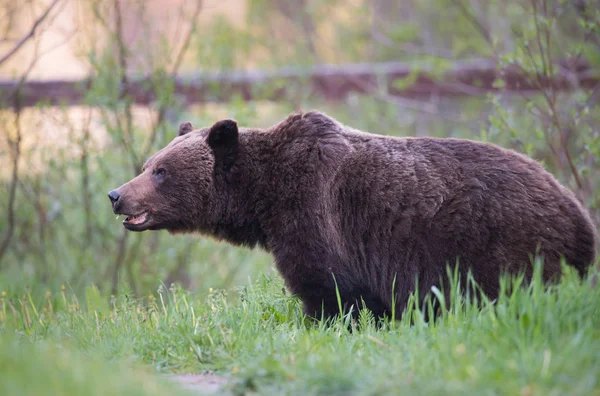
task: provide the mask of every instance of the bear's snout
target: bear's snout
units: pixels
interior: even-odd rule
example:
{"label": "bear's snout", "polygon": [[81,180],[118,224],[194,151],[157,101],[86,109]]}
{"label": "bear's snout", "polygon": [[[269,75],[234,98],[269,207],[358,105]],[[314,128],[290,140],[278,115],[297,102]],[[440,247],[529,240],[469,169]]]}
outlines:
{"label": "bear's snout", "polygon": [[119,200],[120,196],[120,194],[115,190],[113,190],[108,193],[108,196],[112,204],[114,204]]}
{"label": "bear's snout", "polygon": [[110,200],[113,211],[116,214],[120,214],[119,212],[119,208],[121,205],[121,194],[116,190],[112,190],[108,193],[108,197]]}

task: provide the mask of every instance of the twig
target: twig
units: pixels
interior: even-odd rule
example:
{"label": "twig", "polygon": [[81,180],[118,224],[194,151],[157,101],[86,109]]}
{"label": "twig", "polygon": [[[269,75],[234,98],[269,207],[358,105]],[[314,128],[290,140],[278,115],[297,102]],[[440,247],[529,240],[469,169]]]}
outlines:
{"label": "twig", "polygon": [[[191,26],[184,40],[184,42],[177,55],[170,74],[170,79],[174,79],[177,74],[191,43],[192,36],[196,30],[198,17],[201,11],[203,2],[202,0],[196,0],[196,6],[191,21]],[[156,138],[158,130],[162,124],[166,115],[167,109],[167,103],[161,103],[156,120],[153,125],[151,134],[141,156],[142,159],[146,157],[150,152]],[[141,168],[141,163],[138,167]]]}
{"label": "twig", "polygon": [[130,282],[130,286],[134,295],[138,295],[138,288],[133,269],[133,263],[135,263],[140,250],[143,239],[141,235],[134,243],[130,248],[127,255],[125,260],[127,264],[125,269]]}
{"label": "twig", "polygon": [[127,246],[126,241],[129,234],[127,230],[123,229],[121,237],[119,240],[119,244],[117,252],[117,256],[115,261],[115,265],[112,276],[112,293],[115,294],[117,293],[118,289],[119,274],[126,255]]}
{"label": "twig", "polygon": [[461,0],[451,0],[452,3],[459,8],[460,8],[463,15],[480,33],[486,41],[493,49],[493,41],[489,32],[487,29],[479,20],[475,15],[471,14],[465,5]]}
{"label": "twig", "polygon": [[[16,114],[15,123],[16,131],[17,135],[15,140],[12,144],[14,153],[13,162],[13,169],[11,177],[11,183],[9,189],[9,198],[7,216],[8,228],[0,247],[0,264],[5,254],[14,232],[15,220],[14,207],[15,203],[16,191],[17,186],[20,182],[18,175],[19,170],[18,167],[21,154],[21,143],[22,137],[20,119],[22,108],[22,98],[20,94],[23,85],[39,59],[39,42],[35,43],[33,58],[19,79],[13,91],[9,91],[7,99],[13,101],[13,106]],[[9,142],[10,145],[10,137]]]}
{"label": "twig", "polygon": [[[119,76],[121,84],[121,91],[119,94],[119,100],[124,100],[127,96],[129,84],[127,74],[127,52],[123,37],[123,29],[121,7],[119,0],[114,0],[113,5],[115,13],[117,56],[119,64]],[[118,116],[116,118],[117,127],[119,130],[120,136],[126,150],[131,156],[133,171],[137,174],[137,169],[138,159],[134,149],[129,143],[133,126],[133,121],[131,111],[131,104],[126,100],[126,105],[124,111],[126,126],[122,126]],[[113,293],[117,292],[118,284],[119,274],[125,260],[127,250],[126,241],[128,232],[124,230],[119,242],[119,246],[115,260],[115,264],[113,269],[112,286]]]}
{"label": "twig", "polygon": [[[540,90],[548,105],[552,119],[560,138],[562,148],[566,157],[568,166],[575,180],[578,190],[583,190],[583,183],[580,177],[570,152],[568,145],[568,137],[565,133],[561,119],[560,119],[556,105],[556,95],[557,93],[552,84],[548,84],[547,90],[541,87],[547,81],[551,81],[554,74],[553,65],[551,59],[551,44],[550,30],[547,24],[547,20],[543,25],[543,32],[541,31],[538,20],[539,13],[542,12],[544,18],[548,18],[547,4],[546,0],[542,0],[541,11],[538,7],[537,0],[531,0],[534,13],[534,22],[536,37],[540,53],[542,63],[543,71],[542,70],[544,80],[539,82]],[[542,37],[545,41],[545,47],[542,42]]]}
{"label": "twig", "polygon": [[6,61],[10,58],[30,39],[35,35],[37,29],[40,25],[47,17],[52,10],[61,0],[54,0],[50,5],[39,18],[35,21],[30,30],[24,37],[19,40],[15,46],[4,55],[0,59],[0,65]]}
{"label": "twig", "polygon": [[171,75],[171,79],[177,74],[183,60],[183,59],[189,48],[193,34],[196,30],[197,26],[197,20],[202,8],[203,2],[202,0],[196,0],[196,6],[192,18],[192,24],[189,31],[184,40],[184,42],[177,56],[172,68]]}
{"label": "twig", "polygon": [[[116,38],[118,59],[120,70],[121,91],[119,95],[119,100],[123,100],[127,97],[129,82],[127,72],[127,51],[123,36],[122,12],[119,0],[114,0],[116,31]],[[133,120],[130,103],[125,99],[126,105],[124,111],[126,121],[125,127],[121,126],[118,116],[116,120],[120,133],[122,141],[131,157],[133,172],[138,174],[138,167],[139,159],[129,140],[132,136],[133,124]]]}
{"label": "twig", "polygon": [[81,178],[83,198],[83,205],[85,216],[85,233],[86,239],[88,246],[91,242],[93,233],[92,222],[92,198],[90,190],[89,148],[90,132],[90,127],[92,116],[91,108],[87,113],[87,115],[83,129],[83,135],[80,142],[81,152],[80,158]]}
{"label": "twig", "polygon": [[19,163],[21,152],[21,142],[22,138],[20,122],[21,111],[17,102],[17,109],[15,118],[16,136],[15,140],[12,142],[13,150],[12,172],[9,190],[9,197],[7,215],[7,220],[8,226],[0,247],[0,263],[1,263],[14,232],[15,220],[15,211],[14,204],[15,206],[16,189],[19,179]]}

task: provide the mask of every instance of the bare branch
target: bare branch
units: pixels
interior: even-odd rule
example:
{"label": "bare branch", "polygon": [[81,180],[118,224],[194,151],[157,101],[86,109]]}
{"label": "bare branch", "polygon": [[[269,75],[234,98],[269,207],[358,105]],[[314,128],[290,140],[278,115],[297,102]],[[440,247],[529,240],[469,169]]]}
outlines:
{"label": "bare branch", "polygon": [[8,208],[6,214],[8,227],[0,245],[0,262],[2,261],[14,232],[15,224],[15,206],[16,190],[19,179],[19,164],[21,153],[21,142],[22,138],[20,116],[22,115],[17,103],[17,110],[15,120],[16,136],[13,142],[9,137],[9,145],[12,146],[12,173],[9,188]]}
{"label": "bare branch", "polygon": [[[128,63],[128,53],[123,34],[123,26],[121,4],[119,0],[114,0],[114,4],[116,31],[115,39],[117,47],[117,58],[120,66],[119,75],[121,86],[121,91],[118,99],[123,100],[128,94],[129,79],[127,75]],[[133,120],[130,103],[126,102],[126,106],[124,110],[125,122],[125,129],[120,125],[120,121],[118,117],[115,119],[122,132],[120,134],[121,140],[130,156],[134,174],[139,173],[140,164],[136,151],[132,149],[130,141],[133,129]]]}
{"label": "bare branch", "polygon": [[[203,2],[202,0],[196,0],[196,7],[191,20],[191,26],[184,40],[184,42],[177,55],[170,74],[171,79],[175,78],[183,60],[190,46],[193,35],[196,30],[198,17],[201,11]],[[162,103],[158,111],[158,114],[154,123],[150,137],[145,148],[142,152],[142,158],[146,157],[150,151],[157,135],[158,130],[163,122],[168,109],[166,104]]]}
{"label": "bare branch", "polygon": [[476,29],[490,46],[493,48],[493,41],[490,33],[488,30],[475,15],[470,12],[469,11],[464,3],[460,0],[451,0],[452,3],[460,9],[463,15]]}
{"label": "bare branch", "polygon": [[171,77],[174,77],[177,73],[185,55],[186,54],[197,26],[197,20],[202,8],[203,2],[202,0],[196,0],[196,7],[193,14],[191,21],[191,26],[189,31],[184,40],[184,42],[177,56],[172,68]]}
{"label": "bare branch", "polygon": [[54,0],[48,7],[40,17],[35,21],[30,30],[24,37],[19,40],[15,46],[4,55],[0,59],[0,65],[6,61],[19,51],[22,46],[33,37],[34,37],[37,29],[40,25],[48,16],[54,7],[59,4],[61,0]]}

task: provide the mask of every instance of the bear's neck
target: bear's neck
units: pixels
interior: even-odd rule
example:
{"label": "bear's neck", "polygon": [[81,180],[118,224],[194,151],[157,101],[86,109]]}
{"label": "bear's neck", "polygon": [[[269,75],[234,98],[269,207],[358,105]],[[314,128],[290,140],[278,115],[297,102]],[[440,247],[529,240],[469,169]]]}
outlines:
{"label": "bear's neck", "polygon": [[272,192],[267,192],[274,187],[270,176],[274,154],[273,140],[268,138],[267,133],[253,131],[240,134],[240,148],[237,154],[238,156],[232,170],[233,175],[224,175],[222,180],[227,180],[223,188],[226,192],[223,201],[222,215],[220,220],[213,229],[211,233],[217,238],[235,245],[253,248],[258,246],[265,250],[269,251],[268,238],[264,225],[265,220],[269,215],[271,204]]}
{"label": "bear's neck", "polygon": [[235,245],[251,248],[258,246],[268,251],[267,241],[267,237],[258,219],[251,219],[241,222],[238,221],[234,222],[229,221],[225,223],[221,223],[216,226],[212,233],[217,239],[223,240]]}

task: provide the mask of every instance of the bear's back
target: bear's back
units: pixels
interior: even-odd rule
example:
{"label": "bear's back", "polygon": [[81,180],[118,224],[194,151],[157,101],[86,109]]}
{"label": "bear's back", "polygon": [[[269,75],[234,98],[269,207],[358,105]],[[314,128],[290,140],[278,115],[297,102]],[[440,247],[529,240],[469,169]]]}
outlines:
{"label": "bear's back", "polygon": [[362,257],[363,263],[355,262],[357,267],[380,263],[380,268],[407,266],[432,280],[453,257],[472,269],[489,290],[496,288],[499,269],[515,272],[526,267],[530,257],[537,252],[546,258],[545,278],[553,278],[560,272],[560,256],[564,257],[583,274],[594,259],[595,245],[595,232],[589,216],[576,199],[573,193],[561,185],[537,162],[519,153],[490,144],[461,139],[415,138],[393,138],[348,130],[343,132],[355,150],[346,157],[334,186],[349,258]]}

